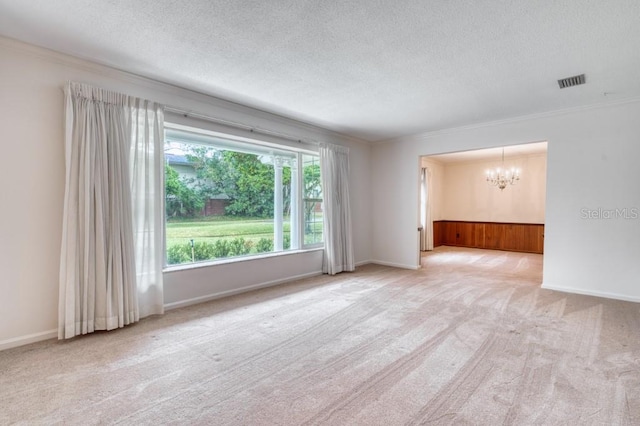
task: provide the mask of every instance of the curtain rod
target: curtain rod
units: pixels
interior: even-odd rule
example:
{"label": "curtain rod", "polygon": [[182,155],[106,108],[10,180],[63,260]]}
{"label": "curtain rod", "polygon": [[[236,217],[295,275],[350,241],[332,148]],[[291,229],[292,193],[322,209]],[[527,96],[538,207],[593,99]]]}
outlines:
{"label": "curtain rod", "polygon": [[177,107],[165,106],[165,111],[166,111],[181,115],[185,117],[190,117],[224,125],[230,127],[268,136],[272,136],[304,144],[314,145],[316,146],[320,143],[314,140],[300,138],[289,134],[270,130],[233,121],[210,116],[182,109]]}

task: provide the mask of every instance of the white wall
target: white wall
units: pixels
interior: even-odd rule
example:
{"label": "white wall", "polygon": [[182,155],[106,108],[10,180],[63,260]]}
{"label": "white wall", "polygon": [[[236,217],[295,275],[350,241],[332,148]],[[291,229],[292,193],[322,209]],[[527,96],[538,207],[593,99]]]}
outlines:
{"label": "white wall", "polygon": [[546,155],[542,154],[537,155],[515,156],[505,159],[505,167],[518,167],[521,171],[521,180],[515,185],[510,185],[503,190],[488,185],[485,179],[486,170],[500,165],[500,161],[475,161],[448,163],[444,164],[443,201],[442,211],[445,220],[500,222],[529,223],[544,223],[546,178]]}
{"label": "white wall", "polygon": [[404,138],[375,145],[372,152],[373,188],[373,258],[382,262],[408,267],[416,267],[418,244],[415,234],[418,183],[416,162],[419,156],[542,141],[548,141],[543,287],[636,301],[640,301],[640,218],[584,219],[584,209],[636,209],[640,207],[640,101],[631,101],[531,117]]}
{"label": "white wall", "polygon": [[[62,87],[67,80],[79,81],[122,92],[203,114],[315,140],[331,142],[349,146],[351,153],[351,185],[356,262],[370,260],[370,147],[365,143],[315,127],[217,99],[131,75],[108,68],[0,37],[0,127],[2,131],[2,146],[0,232],[0,349],[54,336],[57,322],[59,260],[64,188],[63,99]],[[176,307],[186,300],[202,300],[212,296],[319,272],[321,268],[321,252],[307,253],[200,268],[190,271],[177,271],[166,274],[166,303]]]}

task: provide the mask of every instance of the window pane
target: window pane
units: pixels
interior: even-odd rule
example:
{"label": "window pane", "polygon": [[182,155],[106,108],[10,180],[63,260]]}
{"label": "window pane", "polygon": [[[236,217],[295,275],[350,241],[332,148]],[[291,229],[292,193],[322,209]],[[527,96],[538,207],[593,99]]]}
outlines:
{"label": "window pane", "polygon": [[[245,143],[239,144],[237,150],[233,149],[234,140],[225,140],[223,144],[212,138],[210,144],[204,144],[207,135],[194,136],[190,133],[173,130],[167,133],[165,144],[166,202],[166,232],[167,264],[171,265],[271,252],[275,250],[279,241],[285,251],[290,247],[291,175],[291,161],[297,157],[294,152],[278,151],[276,155],[265,151],[264,147],[258,147],[252,152],[251,146]],[[279,172],[281,184],[279,189],[282,202],[282,215],[274,214],[276,176]],[[279,229],[273,222],[281,216],[282,232],[274,235],[275,229]]]}
{"label": "window pane", "polygon": [[312,155],[302,155],[303,165],[303,196],[304,238],[304,245],[311,245],[323,242],[323,221],[322,198],[322,189],[321,185],[319,160],[318,156]]}

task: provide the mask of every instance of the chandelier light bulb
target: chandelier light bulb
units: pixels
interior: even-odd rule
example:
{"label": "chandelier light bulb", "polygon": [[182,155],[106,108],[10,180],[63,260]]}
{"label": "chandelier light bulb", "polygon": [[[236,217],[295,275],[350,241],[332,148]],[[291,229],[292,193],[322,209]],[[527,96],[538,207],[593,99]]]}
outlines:
{"label": "chandelier light bulb", "polygon": [[486,180],[489,185],[498,187],[501,191],[508,185],[515,185],[520,179],[520,169],[513,167],[509,169],[504,169],[504,147],[502,150],[502,167],[498,167],[486,171]]}

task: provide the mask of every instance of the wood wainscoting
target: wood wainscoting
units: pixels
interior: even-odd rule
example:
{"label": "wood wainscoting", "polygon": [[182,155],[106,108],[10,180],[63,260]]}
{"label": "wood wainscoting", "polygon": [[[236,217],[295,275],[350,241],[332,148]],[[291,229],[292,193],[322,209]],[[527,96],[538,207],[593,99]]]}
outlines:
{"label": "wood wainscoting", "polygon": [[442,220],[433,222],[434,242],[434,247],[442,245],[502,250],[543,254],[544,240],[544,224],[507,223],[455,221]]}

